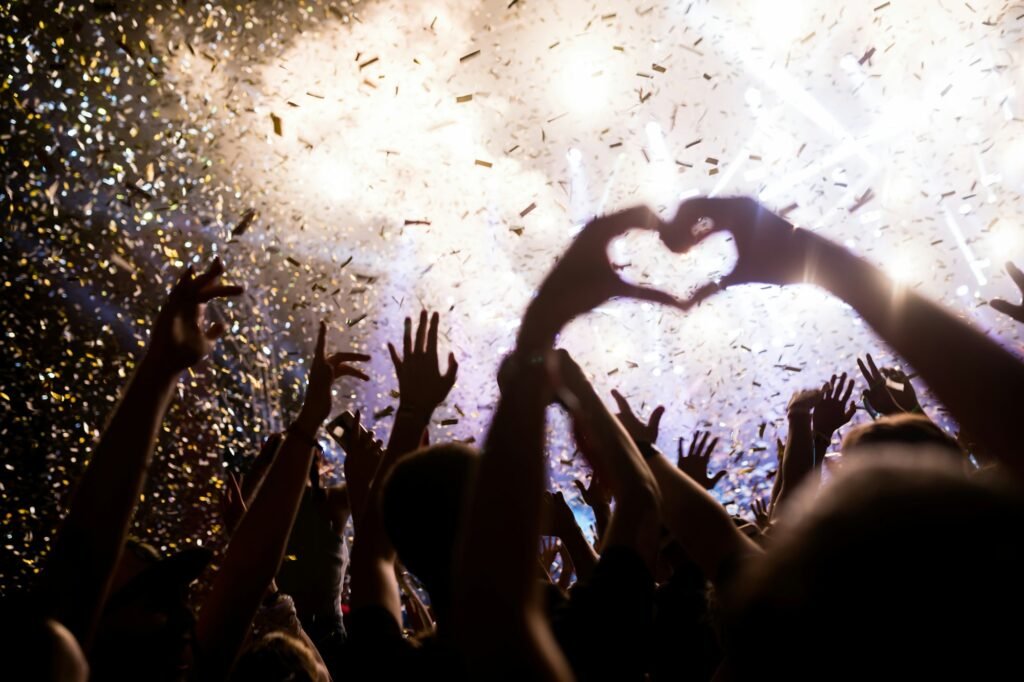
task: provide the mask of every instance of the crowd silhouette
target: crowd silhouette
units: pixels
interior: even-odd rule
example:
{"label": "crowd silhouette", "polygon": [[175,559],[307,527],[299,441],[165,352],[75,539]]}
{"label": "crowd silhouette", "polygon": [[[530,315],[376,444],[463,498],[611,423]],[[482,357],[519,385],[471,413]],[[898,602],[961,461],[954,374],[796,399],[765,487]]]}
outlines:
{"label": "crowd silhouette", "polygon": [[[284,432],[270,436],[239,478],[229,474],[219,512],[229,541],[220,557],[198,548],[165,556],[128,532],[163,423],[183,372],[207,360],[226,328],[206,321],[205,305],[243,292],[219,258],[203,272],[183,271],[156,317],[147,349],[96,445],[32,592],[7,598],[3,614],[7,668],[25,680],[509,680],[988,679],[1012,675],[1024,590],[1018,567],[1024,552],[1024,462],[1016,420],[1024,403],[1024,361],[938,304],[910,289],[893,298],[893,283],[881,269],[814,232],[795,227],[750,198],[695,198],[682,203],[670,221],[641,206],[595,219],[584,227],[544,280],[522,317],[515,346],[495,377],[501,395],[482,448],[431,439],[432,414],[451,392],[460,368],[454,353],[440,363],[440,313],[421,311],[389,349],[401,397],[389,434],[336,396],[339,383],[370,380],[360,367],[370,356],[329,347],[326,322],[314,333],[303,405]],[[793,386],[771,497],[753,502],[753,523],[734,517],[709,492],[726,472],[708,470],[719,437],[707,431],[680,437],[674,459],[657,450],[660,422],[672,401],[643,415],[621,392],[601,396],[558,335],[569,322],[613,298],[630,298],[689,310],[722,289],[748,284],[814,284],[848,304],[930,389],[961,429],[951,436],[925,414],[907,370],[877,366],[870,354],[813,386]],[[609,242],[632,228],[656,231],[670,251],[684,253],[715,232],[729,231],[739,255],[733,271],[684,300],[621,280],[608,257]],[[574,482],[596,521],[593,540],[581,529],[562,492],[548,490],[544,419],[552,404],[565,411],[591,476]],[[334,437],[344,450],[344,485],[325,486],[319,477],[320,437]],[[1024,304],[993,300],[992,307],[1024,324]],[[869,409],[871,420],[850,428],[857,398]],[[217,564],[198,603],[190,585]],[[1008,274],[1024,292],[1024,273],[1008,264]],[[342,530],[352,521],[351,548]],[[841,454],[824,461],[836,442]]]}

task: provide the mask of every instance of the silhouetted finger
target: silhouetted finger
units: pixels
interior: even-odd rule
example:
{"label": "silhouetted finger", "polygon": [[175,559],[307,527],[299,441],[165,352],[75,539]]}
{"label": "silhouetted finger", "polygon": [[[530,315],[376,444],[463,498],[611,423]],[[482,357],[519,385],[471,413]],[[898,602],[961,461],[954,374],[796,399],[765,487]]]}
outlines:
{"label": "silhouetted finger", "polygon": [[204,303],[216,298],[235,297],[245,292],[245,287],[238,285],[212,285],[204,288],[199,291],[197,295],[197,299],[200,303]]}
{"label": "silhouetted finger", "polygon": [[425,351],[425,340],[427,331],[428,321],[426,310],[422,310],[420,314],[419,322],[417,326],[415,339],[414,352],[421,353]]}
{"label": "silhouetted finger", "polygon": [[434,312],[431,316],[427,336],[426,349],[427,353],[433,357],[437,357],[438,334],[439,316],[439,312]]}

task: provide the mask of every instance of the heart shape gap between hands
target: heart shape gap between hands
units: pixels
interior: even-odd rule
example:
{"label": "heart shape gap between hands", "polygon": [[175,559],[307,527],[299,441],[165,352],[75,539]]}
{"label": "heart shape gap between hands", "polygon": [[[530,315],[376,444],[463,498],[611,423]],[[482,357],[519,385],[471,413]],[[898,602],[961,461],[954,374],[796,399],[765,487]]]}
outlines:
{"label": "heart shape gap between hands", "polygon": [[686,303],[702,287],[717,281],[734,270],[739,256],[731,232],[721,231],[711,234],[682,254],[674,253],[668,250],[657,232],[646,230],[632,230],[611,241],[608,250],[608,256],[618,276],[628,284],[653,288],[669,294],[679,302],[678,307],[684,310],[688,307]]}

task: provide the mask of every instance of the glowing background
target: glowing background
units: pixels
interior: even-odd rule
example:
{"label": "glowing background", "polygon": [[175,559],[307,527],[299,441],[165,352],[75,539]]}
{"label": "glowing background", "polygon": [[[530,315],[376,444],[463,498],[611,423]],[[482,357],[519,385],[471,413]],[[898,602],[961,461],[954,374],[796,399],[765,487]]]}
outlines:
{"label": "glowing background", "polygon": [[[81,454],[101,426],[163,289],[181,265],[220,253],[250,293],[223,309],[235,332],[214,361],[185,382],[193,402],[174,408],[138,528],[169,547],[213,535],[207,507],[224,466],[286,421],[300,390],[307,339],[321,315],[334,322],[333,342],[373,352],[373,384],[351,388],[350,405],[377,413],[394,404],[395,383],[384,343],[400,338],[402,317],[425,307],[442,310],[445,342],[461,359],[460,380],[438,417],[434,438],[482,439],[496,396],[494,370],[537,283],[580,225],[594,214],[645,201],[670,216],[681,196],[749,193],[882,265],[906,286],[920,288],[1016,346],[1021,333],[983,303],[1014,292],[1001,263],[1024,258],[1024,144],[1021,117],[1023,3],[802,2],[515,2],[494,2],[249,3],[236,8],[139,2],[132,10],[52,2],[4,7],[4,192],[5,354],[12,359],[0,382],[5,431],[12,444],[2,471],[6,578],[34,571],[58,502],[81,467]],[[700,425],[723,439],[711,468],[730,467],[716,492],[746,515],[750,493],[767,488],[789,393],[855,367],[859,353],[890,357],[848,308],[814,290],[749,287],[720,295],[689,315],[630,302],[617,302],[574,324],[562,339],[604,392],[616,387],[646,412],[665,402],[661,446],[674,455],[675,438]],[[723,242],[683,259],[666,253],[652,235],[632,235],[614,248],[625,277],[681,292],[729,266],[730,246]],[[552,419],[555,482],[576,497],[568,482],[579,470],[560,418]],[[245,233],[231,240],[231,230],[251,208],[259,215]],[[197,516],[192,536],[176,527],[183,516]]]}

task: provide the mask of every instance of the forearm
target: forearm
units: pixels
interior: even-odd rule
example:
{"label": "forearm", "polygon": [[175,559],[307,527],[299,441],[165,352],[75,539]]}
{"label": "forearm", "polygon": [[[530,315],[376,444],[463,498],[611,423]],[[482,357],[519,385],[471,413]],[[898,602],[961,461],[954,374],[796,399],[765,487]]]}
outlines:
{"label": "forearm", "polygon": [[346,486],[349,503],[349,509],[353,522],[354,527],[366,510],[369,498],[369,489],[372,481],[366,483],[360,482],[356,485],[354,481],[348,481]]}
{"label": "forearm", "polygon": [[488,434],[468,515],[469,525],[463,540],[464,581],[485,593],[506,611],[519,609],[533,598],[537,539],[540,532],[541,500],[546,474],[543,444],[544,436],[544,403],[541,377],[521,380],[501,398]]}
{"label": "forearm", "polygon": [[596,535],[595,542],[595,546],[601,547],[607,534],[607,530],[611,519],[612,513],[610,504],[600,504],[591,507],[595,518],[595,531]]}
{"label": "forearm", "polygon": [[178,375],[164,370],[151,360],[144,358],[103,434],[73,497],[68,515],[64,520],[48,560],[43,585],[43,597],[47,614],[65,625],[76,637],[84,649],[88,649],[115,568],[119,559],[142,488],[163,418],[172,399]]}
{"label": "forearm", "polygon": [[780,461],[777,470],[771,493],[770,506],[769,508],[772,514],[781,493],[785,486],[784,473],[784,456]]}
{"label": "forearm", "polygon": [[580,528],[574,524],[574,528],[569,530],[562,535],[561,539],[571,559],[575,571],[579,580],[586,580],[591,574],[598,560],[598,555],[591,546]]}
{"label": "forearm", "polygon": [[543,367],[522,367],[515,383],[501,398],[489,432],[467,515],[468,525],[463,535],[458,572],[461,588],[456,605],[459,639],[472,677],[493,676],[496,669],[511,677],[535,679],[571,679],[571,674],[542,613],[536,573],[538,536],[540,532],[541,500],[546,475],[543,443],[546,396]]}
{"label": "forearm", "polygon": [[815,466],[820,466],[831,445],[833,433],[823,434],[814,431],[813,440],[813,460]]}
{"label": "forearm", "polygon": [[197,643],[200,656],[200,670],[204,679],[219,679],[228,672],[244,641],[253,618],[268,587],[278,571],[298,509],[312,462],[314,450],[308,434],[315,433],[318,425],[296,422],[294,429],[300,433],[289,432],[255,499],[232,536],[224,560],[202,609],[197,627]]}
{"label": "forearm", "polygon": [[423,406],[410,406],[400,402],[384,456],[378,469],[377,475],[378,479],[387,473],[397,460],[403,456],[418,449],[422,441],[423,435],[428,427],[434,408]]}
{"label": "forearm", "polygon": [[563,545],[563,549],[560,553],[562,560],[562,565],[557,585],[561,590],[568,590],[571,584],[572,576],[575,569],[575,565],[570,552]]}
{"label": "forearm", "polygon": [[389,440],[388,446],[366,495],[361,512],[353,516],[355,535],[351,562],[352,590],[351,603],[353,608],[380,606],[390,612],[399,624],[401,623],[401,604],[398,585],[394,577],[396,554],[387,537],[381,510],[381,496],[383,484],[389,472],[402,458],[418,448],[430,418],[431,410],[400,407]]}
{"label": "forearm", "polygon": [[775,503],[780,504],[795,491],[809,474],[814,470],[815,462],[814,440],[811,428],[811,417],[808,413],[789,416],[789,428],[783,461],[780,469],[783,473],[783,482]]}
{"label": "forearm", "polygon": [[661,491],[662,519],[673,535],[709,579],[713,582],[717,581],[726,561],[742,553],[760,553],[760,549],[738,530],[726,510],[705,490],[659,453],[646,460]]}
{"label": "forearm", "polygon": [[823,238],[807,234],[808,257],[813,266],[813,280],[853,307],[881,338],[912,366],[963,427],[975,435],[983,446],[1000,455],[1020,476],[1024,476],[1024,458],[1017,456],[1019,441],[1015,426],[1021,415],[1024,395],[1024,364],[998,344],[939,306],[909,289],[896,290],[893,282],[876,267]]}
{"label": "forearm", "polygon": [[351,580],[351,593],[350,604],[353,609],[368,607],[381,607],[388,611],[399,625],[401,624],[401,605],[398,582],[395,578],[396,554],[387,537],[377,505],[371,499],[360,521],[355,524],[355,532],[350,566]]}
{"label": "forearm", "polygon": [[609,519],[601,544],[602,549],[615,545],[629,547],[637,551],[649,567],[653,566],[657,550],[659,531],[659,496],[657,484],[632,439],[618,420],[610,412],[590,386],[576,388],[582,415],[586,415],[586,429],[592,433],[592,441],[586,452],[602,481],[606,481],[616,502],[616,509]]}

